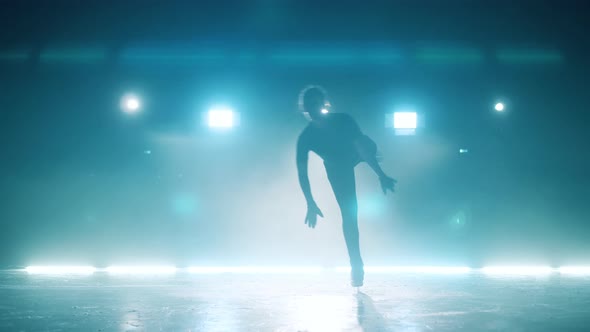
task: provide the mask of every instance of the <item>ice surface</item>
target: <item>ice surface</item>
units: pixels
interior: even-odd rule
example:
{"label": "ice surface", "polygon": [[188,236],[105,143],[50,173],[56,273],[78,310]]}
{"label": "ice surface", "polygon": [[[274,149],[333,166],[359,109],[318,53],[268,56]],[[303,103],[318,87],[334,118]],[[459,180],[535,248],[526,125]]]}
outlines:
{"label": "ice surface", "polygon": [[181,273],[160,276],[95,274],[91,275],[31,275],[21,271],[2,271],[0,275],[0,331],[323,331],[590,331],[590,277],[561,275],[497,277],[476,273],[452,275],[398,273],[367,274],[364,286],[359,294],[349,286],[347,273],[289,274],[195,274]]}

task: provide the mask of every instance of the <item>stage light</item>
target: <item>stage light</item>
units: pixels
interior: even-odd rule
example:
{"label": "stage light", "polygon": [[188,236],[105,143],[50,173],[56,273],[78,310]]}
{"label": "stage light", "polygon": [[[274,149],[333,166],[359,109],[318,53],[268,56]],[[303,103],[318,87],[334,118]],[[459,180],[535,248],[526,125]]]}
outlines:
{"label": "stage light", "polygon": [[465,154],[469,152],[469,150],[467,149],[460,149],[459,152],[461,154]]}
{"label": "stage light", "polygon": [[172,274],[176,272],[176,267],[172,266],[110,266],[105,269],[106,272],[113,274]]}
{"label": "stage light", "polygon": [[230,109],[226,108],[214,108],[209,111],[208,116],[208,123],[209,127],[214,128],[230,128],[234,126],[236,121],[234,112]]}
{"label": "stage light", "polygon": [[91,274],[95,272],[97,268],[90,266],[27,266],[25,269],[26,272],[30,274]]}
{"label": "stage light", "polygon": [[496,111],[500,112],[504,111],[505,107],[505,105],[503,103],[499,102],[500,103],[496,103],[494,108],[495,108]]}
{"label": "stage light", "polygon": [[481,269],[481,272],[488,274],[493,274],[516,275],[538,275],[549,274],[555,271],[551,267],[545,266],[489,266]]}
{"label": "stage light", "polygon": [[267,267],[245,266],[211,267],[204,266],[200,267],[188,267],[188,273],[203,274],[235,273],[242,274],[299,274],[318,273],[324,270],[320,267]]}
{"label": "stage light", "polygon": [[127,94],[122,97],[121,102],[121,107],[124,112],[128,114],[134,114],[139,112],[141,108],[141,103],[140,99],[136,96],[132,94]]}
{"label": "stage light", "polygon": [[326,114],[329,113],[329,110],[325,108],[324,107],[321,111],[322,114]]}
{"label": "stage light", "polygon": [[[454,266],[365,266],[364,268],[365,272],[376,273],[412,273],[447,274],[459,274],[468,273],[472,271],[472,269],[468,267]],[[338,272],[350,272],[351,268],[349,267],[337,267],[336,270]]]}
{"label": "stage light", "polygon": [[417,127],[417,113],[415,112],[395,112],[393,118],[393,125],[394,129],[416,129]]}
{"label": "stage light", "polygon": [[563,274],[567,274],[590,275],[590,266],[566,266],[558,268],[558,271]]}

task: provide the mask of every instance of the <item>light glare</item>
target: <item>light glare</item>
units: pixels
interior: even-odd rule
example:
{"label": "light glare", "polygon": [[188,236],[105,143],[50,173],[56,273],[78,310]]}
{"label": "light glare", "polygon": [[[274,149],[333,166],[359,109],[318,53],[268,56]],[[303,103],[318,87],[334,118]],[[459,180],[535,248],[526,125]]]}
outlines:
{"label": "light glare", "polygon": [[502,274],[529,275],[548,274],[554,271],[551,267],[545,266],[488,266],[490,267],[485,267],[480,270],[486,274]]}
{"label": "light glare", "polygon": [[504,111],[504,109],[505,107],[503,103],[496,103],[495,108],[496,111],[500,112]]}
{"label": "light glare", "polygon": [[128,94],[123,96],[121,100],[121,107],[124,112],[128,114],[133,114],[138,113],[141,107],[141,103],[140,99],[136,96],[131,94]]}
{"label": "light glare", "polygon": [[[421,273],[444,274],[455,274],[468,273],[472,271],[472,269],[468,267],[461,267],[429,266],[368,266],[364,267],[365,272],[376,273]],[[350,272],[350,267],[340,267],[336,268],[336,272]]]}
{"label": "light glare", "polygon": [[[30,274],[77,274],[88,275],[98,272],[105,272],[113,274],[173,274],[179,271],[184,271],[195,274],[219,274],[223,273],[244,274],[308,274],[332,271],[349,273],[351,268],[346,266],[331,268],[308,266],[237,266],[196,266],[180,269],[173,266],[113,266],[98,269],[92,266],[61,266],[28,266],[23,270]],[[590,275],[590,266],[563,266],[555,269],[548,266],[489,266],[478,269],[462,266],[365,266],[365,271],[371,273],[415,273],[438,274],[464,274],[478,271],[489,275],[542,275],[556,273],[575,275]]]}
{"label": "light glare", "polygon": [[226,109],[211,109],[208,114],[208,123],[209,127],[216,128],[230,128],[234,126],[234,114],[232,110]]}
{"label": "light glare", "polygon": [[558,271],[563,274],[581,274],[590,275],[590,266],[566,266],[558,268]]}
{"label": "light glare", "polygon": [[105,269],[107,273],[116,274],[172,274],[176,272],[176,267],[172,266],[110,266]]}
{"label": "light glare", "polygon": [[25,269],[27,273],[32,274],[91,274],[95,272],[97,268],[90,266],[27,266]]}
{"label": "light glare", "polygon": [[248,266],[226,267],[208,267],[204,266],[202,267],[189,267],[187,271],[191,273],[202,274],[229,273],[238,273],[255,274],[259,273],[276,274],[288,274],[311,273],[318,273],[324,270],[320,267],[264,267]]}
{"label": "light glare", "polygon": [[413,112],[395,112],[393,118],[394,125],[394,129],[416,129],[417,127],[417,113]]}

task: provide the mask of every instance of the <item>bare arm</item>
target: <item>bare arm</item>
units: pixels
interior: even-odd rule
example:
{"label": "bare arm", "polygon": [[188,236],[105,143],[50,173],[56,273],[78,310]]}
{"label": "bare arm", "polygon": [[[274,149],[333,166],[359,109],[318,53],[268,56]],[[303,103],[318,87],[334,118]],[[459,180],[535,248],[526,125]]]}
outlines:
{"label": "bare arm", "polygon": [[376,152],[377,148],[372,141],[368,141],[368,138],[364,138],[362,135],[359,139],[355,140],[355,147],[357,151],[363,160],[367,162],[367,163],[379,178],[388,176],[385,174],[377,160]]}
{"label": "bare arm", "polygon": [[359,139],[355,140],[355,147],[357,151],[361,157],[372,169],[378,177],[384,194],[386,194],[387,190],[394,191],[394,186],[397,181],[385,174],[380,165],[378,161],[376,156],[377,148],[375,143],[367,137],[363,135]]}
{"label": "bare arm", "polygon": [[394,191],[396,180],[388,176],[382,169],[377,159],[377,145],[367,136],[362,134],[360,128],[354,119],[350,118],[350,127],[355,138],[354,143],[355,148],[359,156],[368,164],[378,177],[384,194],[389,190]]}
{"label": "bare arm", "polygon": [[299,183],[308,204],[313,203],[314,201],[311,190],[310,185],[308,174],[308,160],[309,148],[300,137],[297,143],[296,159],[298,175]]}
{"label": "bare arm", "polygon": [[297,154],[296,158],[299,182],[307,203],[307,213],[305,219],[305,223],[311,228],[315,228],[318,216],[323,217],[323,214],[313,199],[308,176],[308,157],[310,149],[300,137],[297,143]]}

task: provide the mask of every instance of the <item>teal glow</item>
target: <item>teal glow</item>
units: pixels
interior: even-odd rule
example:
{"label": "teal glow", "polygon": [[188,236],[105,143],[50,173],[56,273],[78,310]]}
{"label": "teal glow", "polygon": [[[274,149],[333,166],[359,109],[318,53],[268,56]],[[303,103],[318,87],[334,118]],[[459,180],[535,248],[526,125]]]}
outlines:
{"label": "teal glow", "polygon": [[423,63],[430,64],[477,64],[482,63],[484,58],[482,52],[476,49],[468,48],[421,48],[416,53],[416,60]]}
{"label": "teal glow", "polygon": [[383,214],[386,203],[385,196],[381,193],[378,195],[363,195],[358,198],[358,212],[361,217],[367,217],[371,218],[373,217],[377,217]]}
{"label": "teal glow", "polygon": [[197,205],[196,199],[193,194],[187,193],[182,193],[176,195],[172,200],[172,210],[175,215],[182,217],[189,217],[193,215],[196,211]]}
{"label": "teal glow", "polygon": [[466,211],[460,210],[452,216],[449,222],[451,228],[456,229],[460,229],[464,227],[467,223],[467,219],[468,219]]}
{"label": "teal glow", "polygon": [[238,61],[245,62],[251,62],[257,59],[258,57],[257,53],[253,51],[241,51],[236,54],[236,59],[237,57]]}
{"label": "teal glow", "polygon": [[[187,272],[193,274],[219,274],[223,273],[246,274],[317,274],[327,272],[350,273],[350,266],[341,266],[330,268],[315,266],[191,266],[184,268],[176,267],[172,265],[135,265],[123,266],[117,265],[100,268],[91,266],[55,265],[36,265],[25,267],[22,271],[28,274],[42,274],[57,275],[72,274],[91,275],[95,273],[124,274],[173,274],[179,272]],[[455,274],[478,273],[489,275],[546,275],[556,273],[574,276],[587,277],[590,273],[590,266],[567,266],[557,267],[528,265],[520,266],[511,265],[487,266],[479,269],[466,266],[427,266],[418,265],[414,266],[365,266],[365,271],[372,273],[397,273],[402,274],[407,273],[414,274],[418,273],[435,274]]]}
{"label": "teal glow", "polygon": [[388,50],[385,49],[381,50],[377,50],[371,51],[366,55],[366,59],[367,63],[372,64],[391,64],[398,63],[402,60],[402,56],[400,52],[396,50]]}
{"label": "teal glow", "polygon": [[343,50],[331,49],[319,49],[317,50],[285,50],[276,52],[269,55],[269,60],[270,60],[276,63],[301,64],[341,65],[352,64],[356,62],[359,58],[359,56],[355,51],[342,49]]}
{"label": "teal glow", "polygon": [[88,64],[103,62],[106,58],[106,49],[102,48],[50,48],[41,52],[40,57],[40,62],[51,63],[83,63],[81,64],[90,63]]}
{"label": "teal glow", "polygon": [[499,62],[511,64],[558,64],[563,62],[563,57],[560,52],[552,50],[526,49],[503,49],[497,51],[496,56]]}
{"label": "teal glow", "polygon": [[0,61],[13,62],[23,62],[28,60],[30,55],[30,51],[20,50],[14,50],[10,51],[6,51],[0,52]]}
{"label": "teal glow", "polygon": [[184,49],[180,50],[168,49],[136,49],[125,50],[121,55],[121,61],[126,63],[147,64],[181,65],[194,64],[198,64],[202,63],[207,64],[213,64],[227,60],[229,56],[228,52],[220,49],[209,48],[199,49]]}

